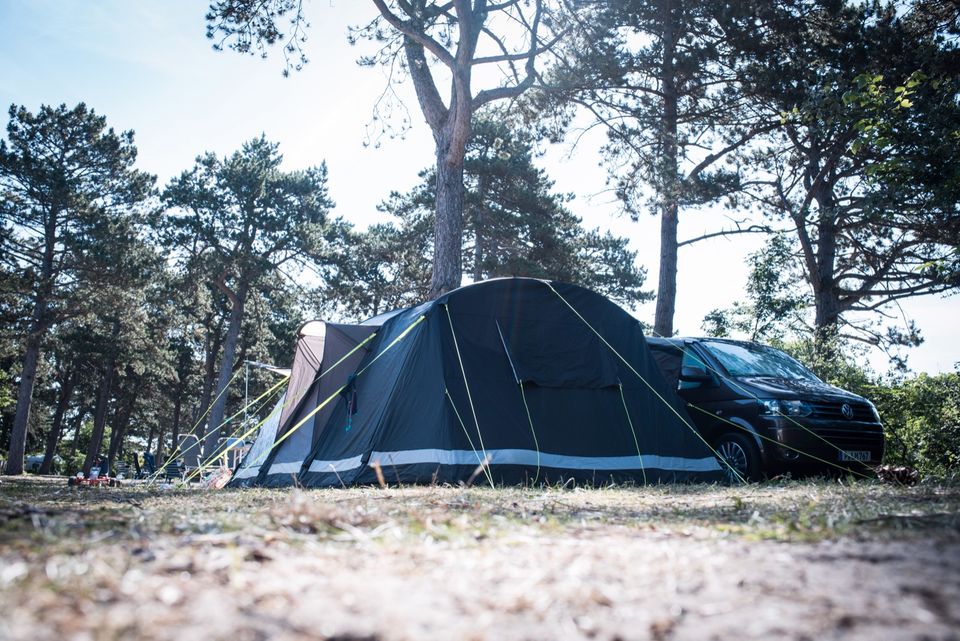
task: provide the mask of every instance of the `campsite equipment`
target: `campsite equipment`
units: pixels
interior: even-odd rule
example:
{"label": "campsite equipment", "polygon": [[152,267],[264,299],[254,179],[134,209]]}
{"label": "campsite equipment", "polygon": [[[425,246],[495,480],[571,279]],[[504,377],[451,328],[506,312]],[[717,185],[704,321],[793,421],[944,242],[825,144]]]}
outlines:
{"label": "campsite equipment", "polygon": [[377,483],[377,467],[389,482],[462,482],[482,474],[487,483],[556,483],[571,479],[586,483],[721,480],[723,474],[713,451],[699,435],[674,390],[665,383],[650,354],[639,322],[605,297],[581,287],[537,279],[505,278],[465,286],[420,306],[379,316],[357,326],[312,321],[301,328],[286,396],[260,430],[258,438],[231,481],[231,486],[258,485],[319,487]]}
{"label": "campsite equipment", "polygon": [[83,473],[79,472],[74,476],[68,478],[68,487],[78,487],[82,486],[89,487],[101,487],[106,486],[113,487],[117,487],[121,485],[120,479],[110,477],[106,475],[100,475],[100,468],[93,467],[88,477],[84,477]]}
{"label": "campsite equipment", "polygon": [[180,437],[176,451],[180,454],[181,463],[180,467],[184,474],[188,474],[200,467],[201,461],[201,454],[202,444],[196,435],[192,434],[187,434]]}
{"label": "campsite equipment", "polygon": [[673,337],[647,339],[654,357],[667,381],[689,405],[691,415],[700,433],[739,475],[750,480],[759,480],[764,474],[816,472],[820,474],[828,472],[850,473],[873,477],[868,468],[880,464],[884,449],[883,428],[875,408],[867,399],[823,382],[804,366],[779,350],[752,342],[726,339]]}

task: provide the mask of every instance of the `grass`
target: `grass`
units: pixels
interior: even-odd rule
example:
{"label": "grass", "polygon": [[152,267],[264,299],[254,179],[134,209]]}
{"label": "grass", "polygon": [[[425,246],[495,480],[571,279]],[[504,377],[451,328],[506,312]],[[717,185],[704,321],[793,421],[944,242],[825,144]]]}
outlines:
{"label": "grass", "polygon": [[908,487],[868,482],[791,481],[736,487],[708,486],[676,486],[585,488],[392,487],[319,490],[234,490],[162,489],[158,486],[130,485],[120,488],[67,488],[63,481],[28,479],[5,480],[0,488],[0,547],[27,550],[34,545],[75,547],[91,539],[134,539],[162,535],[232,533],[254,528],[288,536],[335,537],[345,532],[381,534],[389,529],[393,538],[436,536],[451,540],[529,529],[562,534],[601,528],[637,529],[714,536],[734,536],[749,540],[810,541],[848,537],[867,540],[920,536],[950,539],[960,537],[960,486],[928,484]]}
{"label": "grass", "polygon": [[[273,638],[384,639],[669,638],[680,629],[690,638],[793,638],[776,632],[794,615],[796,638],[815,638],[854,624],[914,626],[921,632],[955,627],[960,621],[949,605],[960,597],[957,569],[936,559],[960,556],[960,485],[899,486],[872,482],[785,481],[739,487],[677,486],[582,488],[395,487],[322,490],[204,490],[128,484],[120,488],[67,488],[65,479],[5,478],[0,483],[0,610],[11,614],[0,628],[0,638],[29,639],[209,638],[237,640]],[[745,607],[762,609],[773,602],[769,626],[752,635],[731,614]],[[823,591],[786,609],[773,593],[803,594],[814,589]],[[784,575],[782,555],[807,557],[799,567]],[[863,592],[861,581],[872,573],[879,577]],[[823,579],[806,581],[807,572],[824,573]],[[897,590],[886,594],[885,582],[898,582]],[[910,618],[929,610],[931,619]]]}

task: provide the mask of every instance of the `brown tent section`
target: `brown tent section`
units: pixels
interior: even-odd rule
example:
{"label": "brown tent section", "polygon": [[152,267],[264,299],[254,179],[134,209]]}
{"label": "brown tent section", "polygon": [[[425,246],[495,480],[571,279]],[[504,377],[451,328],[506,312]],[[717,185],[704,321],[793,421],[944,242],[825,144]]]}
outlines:
{"label": "brown tent section", "polygon": [[326,338],[326,323],[315,321],[311,321],[302,325],[298,332],[298,341],[296,346],[294,359],[291,369],[291,375],[287,386],[286,399],[280,418],[280,425],[285,426],[305,393],[313,382],[320,370]]}
{"label": "brown tent section", "polygon": [[317,442],[337,403],[334,399],[323,408],[311,414],[318,406],[337,392],[348,375],[354,371],[369,350],[370,341],[364,343],[379,327],[375,325],[352,325],[310,321],[301,326],[290,377],[275,436],[260,433],[258,441],[266,435],[272,442],[284,439],[269,455],[245,463],[237,473],[236,485],[252,483],[262,476],[261,484],[271,485],[270,478],[288,485],[292,474],[297,474],[306,456]]}

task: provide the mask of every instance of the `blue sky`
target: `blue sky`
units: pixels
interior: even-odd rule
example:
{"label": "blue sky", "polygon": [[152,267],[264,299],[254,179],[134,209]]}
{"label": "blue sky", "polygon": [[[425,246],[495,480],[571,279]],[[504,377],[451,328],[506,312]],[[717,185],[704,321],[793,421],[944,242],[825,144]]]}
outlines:
{"label": "blue sky", "polygon": [[[417,182],[417,171],[432,163],[433,143],[408,84],[399,88],[399,96],[408,108],[412,126],[402,138],[383,137],[378,145],[365,144],[378,129],[372,119],[373,107],[387,84],[384,70],[358,67],[355,58],[371,49],[347,44],[346,27],[368,21],[376,11],[368,0],[315,0],[309,4],[311,27],[306,48],[310,61],[303,71],[284,79],[279,51],[264,60],[231,52],[214,52],[205,36],[205,0],[0,0],[0,105],[21,104],[34,111],[42,104],[87,102],[119,130],[135,129],[140,168],[157,175],[161,184],[192,165],[194,157],[207,150],[226,155],[260,133],[279,143],[289,169],[327,163],[337,213],[362,227],[381,218],[375,207],[393,190],[405,190]],[[658,222],[652,215],[635,223],[619,217],[606,189],[597,151],[600,136],[585,139],[572,154],[564,147],[549,148],[542,162],[559,191],[575,193],[572,209],[591,227],[600,227],[630,238],[649,274],[648,286],[656,286]],[[681,249],[675,326],[683,334],[700,334],[703,314],[742,298],[746,272],[744,257],[758,248],[758,240],[742,237],[736,240],[719,239]],[[910,365],[917,371],[949,371],[960,358],[956,327],[960,318],[960,298],[927,297],[904,302],[901,313],[917,322],[928,341],[910,352]],[[716,229],[719,212],[690,213],[682,218],[680,236],[685,238]],[[652,321],[653,305],[646,305],[634,311],[643,320]],[[884,359],[876,354],[870,361],[885,370]]]}

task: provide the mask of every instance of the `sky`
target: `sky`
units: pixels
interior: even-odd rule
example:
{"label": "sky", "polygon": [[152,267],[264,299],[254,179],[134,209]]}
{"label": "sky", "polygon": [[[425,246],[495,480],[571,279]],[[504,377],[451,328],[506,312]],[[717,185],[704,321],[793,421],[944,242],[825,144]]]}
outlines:
{"label": "sky", "polygon": [[[205,35],[205,0],[0,0],[0,105],[18,104],[36,112],[40,105],[86,102],[118,130],[134,129],[139,168],[157,175],[160,186],[189,167],[200,153],[231,154],[246,141],[263,134],[279,144],[287,170],[327,163],[335,213],[362,227],[384,218],[375,207],[394,190],[404,191],[416,184],[418,171],[433,163],[433,142],[408,82],[397,89],[397,97],[406,107],[411,126],[402,136],[382,135],[372,113],[387,85],[385,70],[357,66],[357,57],[372,50],[369,44],[348,45],[346,28],[369,21],[376,12],[370,0],[311,0],[308,17],[311,23],[305,48],[310,61],[302,71],[283,78],[283,56],[276,50],[266,59],[228,51],[216,52]],[[568,145],[548,146],[541,161],[559,191],[577,196],[570,206],[587,227],[598,227],[628,238],[648,272],[648,289],[656,288],[659,226],[653,215],[634,222],[620,216],[607,187],[599,153],[601,134],[585,137],[572,152]],[[762,239],[741,236],[707,241],[680,249],[675,329],[682,335],[699,335],[704,314],[744,298],[748,254],[760,248]],[[950,372],[960,360],[957,326],[960,319],[960,297],[928,296],[905,301],[895,314],[917,322],[926,343],[907,352],[911,368],[917,372]],[[709,210],[681,215],[680,239],[694,237],[723,225],[727,212]],[[886,359],[876,350],[867,357],[877,371],[887,370]],[[632,310],[638,318],[652,323],[653,303]],[[394,123],[403,115],[395,110]]]}

